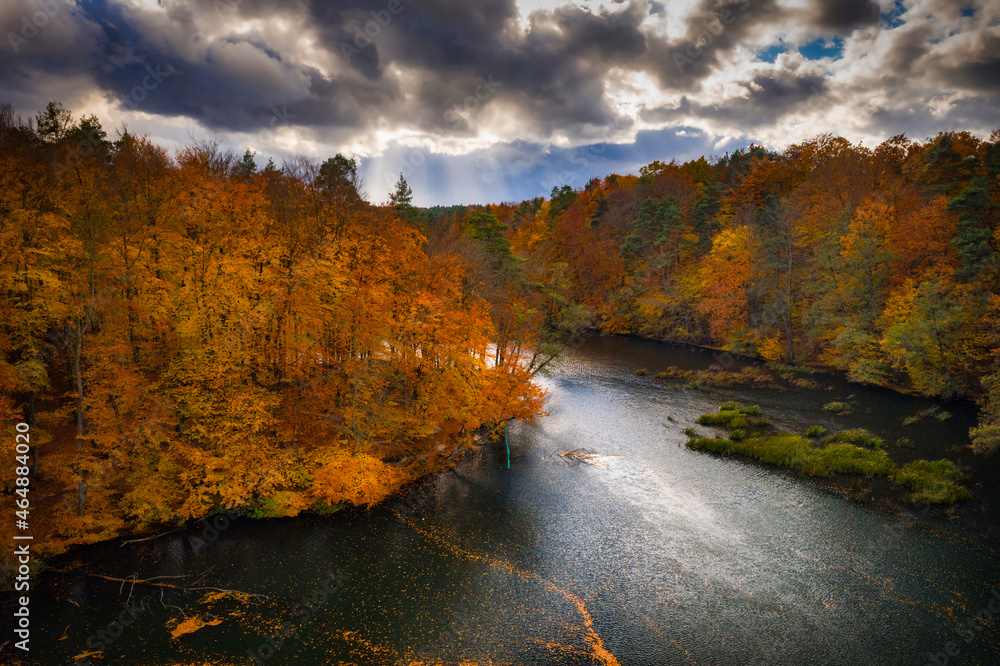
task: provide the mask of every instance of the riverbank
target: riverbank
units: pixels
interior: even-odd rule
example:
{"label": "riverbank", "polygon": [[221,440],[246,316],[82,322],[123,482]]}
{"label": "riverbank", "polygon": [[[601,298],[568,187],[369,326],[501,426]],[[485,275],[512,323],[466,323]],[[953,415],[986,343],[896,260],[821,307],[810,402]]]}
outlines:
{"label": "riverbank", "polygon": [[977,404],[973,398],[963,397],[947,399],[939,398],[922,393],[912,388],[890,382],[864,382],[847,379],[844,370],[812,360],[805,361],[797,360],[792,364],[787,364],[718,347],[685,341],[630,333],[624,334],[608,333],[598,329],[591,329],[592,335],[611,336],[651,341],[713,352],[719,370],[727,371],[734,366],[734,359],[755,364],[769,368],[775,368],[784,373],[821,373],[834,376],[844,377],[846,381],[861,386],[873,386],[893,391],[898,394],[931,398],[947,402],[957,400]]}
{"label": "riverbank", "polygon": [[[405,493],[417,484],[454,466],[468,450],[473,450],[487,441],[485,427],[469,433],[445,427],[435,434],[435,446],[421,445],[428,451],[412,457],[400,457],[390,462],[381,461],[382,469],[391,472],[380,477],[380,484],[367,480],[364,492],[348,487],[352,479],[357,480],[358,469],[347,469],[345,478],[339,480],[342,495],[352,494],[360,501],[297,503],[284,491],[268,496],[258,497],[248,503],[226,507],[220,506],[183,521],[162,523],[130,523],[105,517],[101,523],[89,522],[90,531],[69,532],[57,520],[59,507],[75,501],[76,488],[68,487],[52,476],[43,474],[33,481],[30,491],[33,505],[31,515],[33,557],[31,563],[32,576],[42,573],[52,559],[67,555],[77,549],[102,543],[119,541],[123,544],[146,541],[191,528],[209,520],[221,513],[254,519],[291,518],[300,515],[327,516],[350,507],[364,510]],[[0,561],[0,592],[12,591],[17,564],[8,551]],[[66,439],[59,438],[60,429],[53,428],[57,436],[48,444],[47,457],[58,457],[69,444],[61,445],[61,441],[71,442],[68,425],[62,425]]]}

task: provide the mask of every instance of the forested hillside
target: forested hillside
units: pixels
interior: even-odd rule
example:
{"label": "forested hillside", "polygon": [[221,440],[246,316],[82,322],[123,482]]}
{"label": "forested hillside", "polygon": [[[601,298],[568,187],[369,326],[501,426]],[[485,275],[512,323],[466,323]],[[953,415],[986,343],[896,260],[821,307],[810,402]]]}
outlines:
{"label": "forested hillside", "polygon": [[[330,511],[345,503],[369,504],[463,451],[478,428],[541,413],[543,395],[531,382],[525,356],[533,344],[529,332],[497,340],[487,306],[457,256],[428,256],[423,235],[390,208],[371,206],[359,195],[356,163],[339,155],[318,165],[303,160],[258,171],[249,152],[241,160],[212,144],[192,145],[173,156],[147,140],[124,132],[111,142],[95,117],[76,119],[55,103],[31,123],[20,122],[8,106],[0,111],[0,418],[9,427],[22,419],[31,425],[34,525],[42,549],[108,538],[125,529],[170,524],[237,506],[259,516],[293,515],[303,510]],[[4,491],[13,491],[13,463],[2,466]]]}
{"label": "forested hillside", "polygon": [[821,364],[845,370],[852,380],[906,388],[926,395],[985,399],[984,427],[974,433],[977,449],[992,450],[998,443],[1000,408],[995,352],[998,344],[998,204],[1000,200],[1000,131],[986,141],[959,131],[918,143],[898,135],[871,149],[828,134],[778,153],[755,146],[718,158],[646,165],[639,176],[613,175],[591,181],[581,190],[555,188],[550,198],[493,206],[486,212],[428,211],[424,221],[432,247],[447,248],[463,235],[493,236],[496,260],[522,276],[522,307],[540,308],[554,327],[590,322],[601,330],[712,345],[774,361]]}

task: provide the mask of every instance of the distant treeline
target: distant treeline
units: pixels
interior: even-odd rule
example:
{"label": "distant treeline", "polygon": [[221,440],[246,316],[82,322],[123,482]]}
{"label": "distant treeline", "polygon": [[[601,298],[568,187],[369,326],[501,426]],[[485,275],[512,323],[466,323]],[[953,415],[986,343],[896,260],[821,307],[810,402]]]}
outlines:
{"label": "distant treeline", "polygon": [[931,396],[976,398],[983,401],[982,427],[972,433],[978,451],[993,450],[1000,441],[1000,386],[997,370],[1000,264],[996,250],[1000,245],[1000,130],[984,142],[967,132],[943,133],[922,143],[898,135],[871,149],[828,134],[776,153],[754,145],[713,161],[654,162],[642,168],[639,176],[617,175],[592,180],[581,190],[554,188],[549,198],[488,207],[496,228],[484,226],[483,212],[425,211],[423,222],[433,251],[446,252],[465,237],[493,234],[494,266],[516,273],[543,306],[552,325],[570,327],[585,321],[602,330],[720,346],[773,361],[816,363],[843,369],[852,380],[906,387]]}

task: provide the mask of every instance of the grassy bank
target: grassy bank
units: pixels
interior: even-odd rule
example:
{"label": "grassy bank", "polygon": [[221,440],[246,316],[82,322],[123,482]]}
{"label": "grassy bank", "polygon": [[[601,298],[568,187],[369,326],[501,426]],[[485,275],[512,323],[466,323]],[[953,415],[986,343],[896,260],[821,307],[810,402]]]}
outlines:
{"label": "grassy bank", "polygon": [[[774,431],[763,418],[747,418],[761,413],[758,406],[745,406],[730,402],[721,405],[719,412],[700,416],[696,422],[703,425],[720,426],[729,430],[728,437],[707,437],[699,435],[694,429],[687,429],[689,448],[720,454],[737,454],[812,476],[829,477],[838,474],[890,478],[897,486],[910,490],[908,500],[915,503],[950,504],[969,498],[971,494],[963,484],[964,477],[952,462],[945,460],[932,461],[920,460],[898,467],[882,449],[883,440],[864,429],[850,429],[828,435],[820,442],[798,434]],[[824,434],[814,426],[805,432],[814,438]]]}

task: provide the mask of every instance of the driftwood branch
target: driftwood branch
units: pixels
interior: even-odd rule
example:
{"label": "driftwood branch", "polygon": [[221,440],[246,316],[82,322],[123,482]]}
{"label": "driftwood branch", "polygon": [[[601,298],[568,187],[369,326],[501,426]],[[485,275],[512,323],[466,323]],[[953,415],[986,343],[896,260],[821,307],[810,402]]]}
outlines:
{"label": "driftwood branch", "polygon": [[137,539],[133,539],[124,541],[120,544],[120,547],[124,547],[125,545],[144,542],[156,539],[160,537],[180,531],[180,530],[184,528],[178,528],[171,530],[146,537]]}
{"label": "driftwood branch", "polygon": [[160,601],[162,606],[166,609],[167,608],[174,608],[181,612],[181,613],[186,619],[187,617],[186,613],[179,607],[171,605],[167,605],[163,600],[163,589],[161,589]]}
{"label": "driftwood branch", "polygon": [[[185,592],[191,591],[210,590],[234,594],[239,594],[249,597],[270,598],[266,595],[213,587],[200,586],[198,587],[184,586],[167,583],[155,582],[164,579],[178,579],[189,578],[190,575],[158,576],[147,579],[139,579],[134,575],[128,578],[122,578],[93,573],[75,574],[108,581],[121,583],[120,594],[125,583],[131,583],[133,587],[137,585],[160,588],[161,590],[170,589]],[[49,569],[54,572],[66,574],[76,573],[57,569]],[[195,583],[201,582],[206,574],[200,574]]]}
{"label": "driftwood branch", "polygon": [[592,466],[603,467],[607,467],[607,464],[600,462],[601,458],[621,457],[614,454],[599,454],[584,448],[579,448],[568,451],[560,451],[549,455],[556,455],[566,461],[576,463],[584,463]]}

